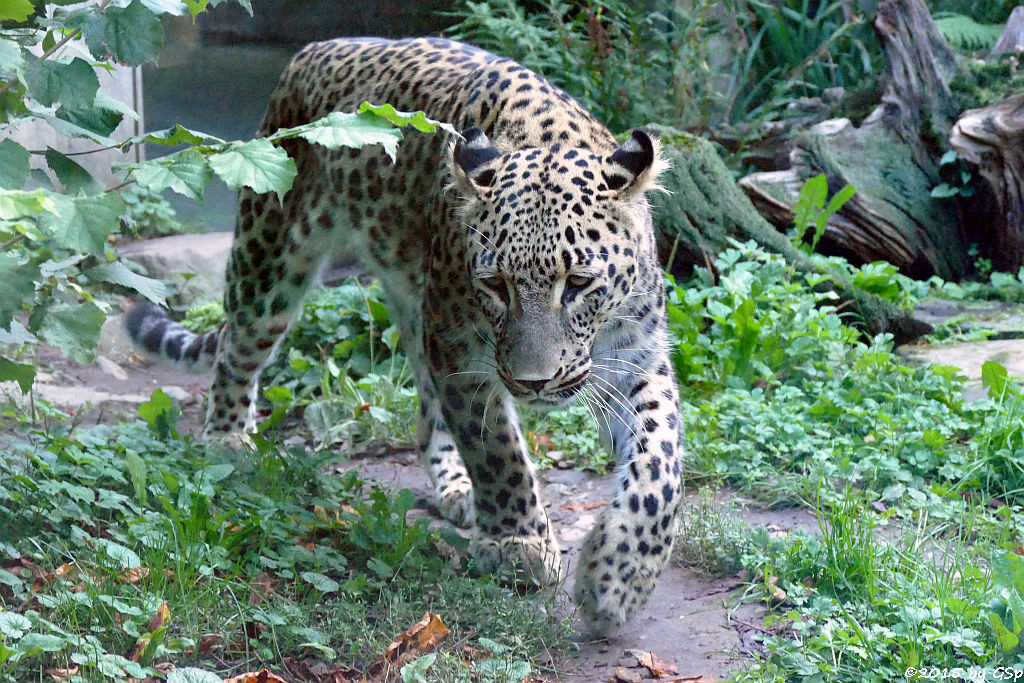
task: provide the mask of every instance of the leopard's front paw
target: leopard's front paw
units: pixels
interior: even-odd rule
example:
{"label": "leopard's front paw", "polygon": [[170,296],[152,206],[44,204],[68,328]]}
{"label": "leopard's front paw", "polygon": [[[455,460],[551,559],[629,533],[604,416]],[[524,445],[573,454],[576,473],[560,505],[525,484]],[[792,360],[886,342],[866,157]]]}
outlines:
{"label": "leopard's front paw", "polygon": [[234,452],[257,451],[257,447],[249,434],[244,432],[236,431],[223,432],[217,431],[204,431],[202,439],[208,445],[224,447]]}
{"label": "leopard's front paw", "polygon": [[586,627],[591,634],[602,637],[614,634],[645,605],[671,552],[672,538],[654,539],[648,534],[629,536],[635,526],[627,525],[628,531],[622,531],[622,526],[602,518],[585,539],[581,551],[573,594],[574,602],[578,605]]}
{"label": "leopard's front paw", "polygon": [[500,569],[513,571],[517,581],[542,586],[557,584],[562,578],[561,563],[561,554],[557,541],[551,533],[549,525],[546,536],[514,536],[494,537],[486,536],[478,531],[470,546],[470,553],[476,562],[478,570],[482,573],[495,573]]}
{"label": "leopard's front paw", "polygon": [[438,508],[442,516],[456,526],[467,528],[473,527],[475,520],[475,511],[473,491],[471,483],[467,479],[454,481],[446,485],[437,487],[436,494]]}

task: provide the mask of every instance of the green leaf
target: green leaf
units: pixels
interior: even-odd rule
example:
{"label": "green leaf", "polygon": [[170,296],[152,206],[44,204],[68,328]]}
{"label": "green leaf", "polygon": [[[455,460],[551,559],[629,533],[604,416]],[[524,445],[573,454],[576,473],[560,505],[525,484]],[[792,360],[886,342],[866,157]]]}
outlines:
{"label": "green leaf", "polygon": [[400,673],[403,683],[427,683],[426,673],[434,663],[437,655],[435,652],[422,656],[402,666]]}
{"label": "green leaf", "polygon": [[166,305],[167,288],[165,284],[158,280],[141,275],[132,271],[122,261],[115,261],[93,268],[86,272],[89,277],[123,286],[132,289],[154,303],[160,305]]}
{"label": "green leaf", "polygon": [[230,143],[225,150],[209,156],[209,163],[215,173],[222,178],[229,187],[236,189],[246,186],[261,194],[275,192],[281,200],[290,189],[296,175],[296,167],[294,161],[283,150],[276,147],[267,139],[262,138],[242,143]]}
{"label": "green leaf", "polygon": [[29,176],[29,151],[10,138],[0,141],[0,187],[15,190],[19,190],[23,187]]}
{"label": "green leaf", "polygon": [[1001,651],[1005,653],[1011,653],[1020,643],[1018,636],[1014,635],[1003,623],[998,615],[990,612],[988,616],[996,637],[997,643]]}
{"label": "green leaf", "polygon": [[193,20],[200,14],[206,10],[210,0],[184,0],[185,4],[192,16]]}
{"label": "green leaf", "polygon": [[103,547],[106,555],[115,561],[121,569],[135,569],[141,567],[141,561],[139,557],[135,552],[123,545],[107,539],[94,539],[94,543],[98,546]]}
{"label": "green leaf", "polygon": [[32,625],[31,621],[27,618],[19,613],[8,611],[0,611],[0,634],[1,634],[13,640],[19,640],[31,629]]}
{"label": "green leaf", "polygon": [[453,134],[458,134],[454,127],[447,123],[440,122],[427,117],[423,111],[409,112],[398,111],[390,104],[374,105],[369,102],[363,102],[358,109],[360,114],[371,112],[385,119],[395,126],[411,126],[423,132],[434,133],[439,127]]}
{"label": "green leaf", "polygon": [[394,569],[389,564],[378,558],[374,557],[367,560],[367,567],[380,577],[386,579],[391,578],[394,574]]}
{"label": "green leaf", "polygon": [[44,106],[50,106],[58,103],[69,108],[82,108],[92,106],[100,83],[91,65],[81,58],[76,58],[67,64],[49,60],[36,61],[24,68],[21,76],[30,96]]}
{"label": "green leaf", "polygon": [[58,636],[49,634],[27,633],[18,643],[18,650],[22,652],[32,652],[37,649],[46,652],[58,652],[64,649],[66,642],[64,639]]}
{"label": "green leaf", "polygon": [[1007,370],[1003,365],[996,361],[988,360],[983,363],[982,368],[982,380],[983,384],[988,390],[990,397],[995,400],[1000,400],[1004,397],[1008,376]]}
{"label": "green leaf", "polygon": [[831,199],[825,209],[826,216],[830,217],[839,211],[855,194],[855,188],[851,185],[847,184],[838,192]]}
{"label": "green leaf", "polygon": [[211,135],[186,128],[178,124],[171,128],[148,133],[138,138],[132,138],[136,142],[148,142],[163,145],[194,144],[199,144],[207,141],[224,142],[224,141]]}
{"label": "green leaf", "polygon": [[176,16],[182,16],[187,10],[186,6],[182,0],[141,0],[144,5],[153,12],[158,15],[165,14],[170,14]]}
{"label": "green leaf", "polygon": [[47,197],[42,189],[32,191],[10,190],[0,190],[0,220],[15,220],[26,217],[56,211],[57,207],[51,199]]}
{"label": "green leaf", "polygon": [[4,71],[13,72],[23,67],[24,61],[22,54],[21,47],[14,41],[4,38],[0,38],[0,71]]}
{"label": "green leaf", "polygon": [[0,290],[4,295],[0,299],[0,328],[7,329],[11,324],[14,312],[22,310],[24,303],[29,303],[34,299],[36,286],[35,280],[38,275],[38,269],[32,263],[21,263],[17,253],[0,253]]}
{"label": "green leaf", "polygon": [[0,0],[0,21],[13,20],[19,22],[25,22],[34,11],[32,3],[27,0]]}
{"label": "green leaf", "polygon": [[92,7],[85,15],[81,27],[86,44],[93,56],[99,59],[109,55],[117,61],[130,66],[137,66],[156,59],[162,49],[164,36],[163,28],[159,16],[148,8],[139,0],[134,0],[125,8],[110,6],[101,11],[95,11]]}
{"label": "green leaf", "polygon": [[322,574],[314,572],[307,571],[300,574],[301,578],[309,583],[322,593],[330,593],[337,592],[340,588],[340,584],[336,581]]}
{"label": "green leaf", "polygon": [[162,389],[157,389],[151,395],[150,401],[140,405],[138,409],[139,416],[145,421],[152,432],[162,438],[176,435],[175,428],[180,412],[171,399]]}
{"label": "green leaf", "polygon": [[94,351],[99,341],[100,330],[106,316],[92,300],[79,303],[71,304],[61,302],[47,308],[38,330],[39,336],[52,346],[58,348],[67,356],[77,361],[85,363],[91,362],[94,356]]}
{"label": "green leaf", "polygon": [[130,475],[135,493],[136,499],[142,504],[146,503],[148,493],[147,489],[148,473],[148,469],[144,460],[133,450],[127,449],[124,456],[124,460],[125,466]]}
{"label": "green leaf", "polygon": [[92,176],[87,170],[67,156],[49,147],[45,154],[47,164],[57,177],[60,183],[64,185],[67,192],[75,194],[80,190],[87,193],[96,193],[101,189],[101,185]]}
{"label": "green leaf", "polygon": [[310,142],[322,145],[330,150],[342,147],[360,148],[366,145],[380,144],[394,161],[398,143],[403,137],[402,132],[394,127],[386,120],[373,114],[357,114],[341,112],[333,112],[328,115],[311,123],[279,131],[274,135],[273,140],[298,136]]}
{"label": "green leaf", "polygon": [[934,198],[949,198],[954,197],[960,192],[960,188],[954,187],[946,183],[941,183],[941,184],[932,189],[929,195]]}
{"label": "green leaf", "polygon": [[166,683],[223,683],[223,679],[219,676],[213,673],[200,669],[192,667],[185,667],[176,669],[167,674]]}
{"label": "green leaf", "polygon": [[123,119],[123,113],[107,107],[90,105],[83,107],[75,108],[62,105],[54,114],[57,119],[99,136],[106,137],[114,132]]}
{"label": "green leaf", "polygon": [[197,477],[207,484],[214,484],[226,479],[235,472],[235,467],[229,463],[221,463],[207,466],[199,470]]}
{"label": "green leaf", "polygon": [[101,195],[73,198],[61,195],[53,195],[57,205],[55,216],[47,218],[44,225],[57,245],[68,249],[95,254],[103,254],[108,237],[120,231],[120,217],[125,209],[125,203],[117,193],[106,193]]}
{"label": "green leaf", "polygon": [[169,188],[191,199],[202,200],[206,189],[213,177],[213,172],[208,162],[198,151],[189,149],[172,156],[145,162],[132,167],[133,177],[140,186],[156,192]]}
{"label": "green leaf", "polygon": [[17,363],[0,356],[0,381],[17,381],[21,389],[23,394],[27,394],[30,390],[36,374],[33,365]]}

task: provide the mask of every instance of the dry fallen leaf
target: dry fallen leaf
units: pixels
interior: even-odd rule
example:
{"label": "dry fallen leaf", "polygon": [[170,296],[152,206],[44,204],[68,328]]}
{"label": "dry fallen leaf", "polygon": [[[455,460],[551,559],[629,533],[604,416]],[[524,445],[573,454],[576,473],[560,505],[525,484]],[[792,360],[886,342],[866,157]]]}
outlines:
{"label": "dry fallen leaf", "polygon": [[640,669],[633,669],[620,666],[615,667],[615,683],[641,683],[643,679],[643,676]]}
{"label": "dry fallen leaf", "polygon": [[62,683],[69,678],[76,675],[79,669],[77,665],[70,668],[58,668],[45,670],[46,674],[52,677],[55,683]]}
{"label": "dry fallen leaf", "polygon": [[288,681],[280,676],[271,672],[266,669],[262,669],[258,672],[251,672],[227,679],[224,679],[224,683],[288,683]]}
{"label": "dry fallen leaf", "polygon": [[164,626],[170,620],[170,612],[166,601],[162,601],[157,610],[156,614],[150,623],[148,631],[138,638],[132,655],[129,659],[134,662],[139,662],[144,652],[151,642],[152,634],[158,629]]}
{"label": "dry fallen leaf", "polygon": [[664,660],[652,652],[645,652],[637,658],[640,665],[647,668],[655,678],[664,678],[676,674],[678,671],[677,667]]}
{"label": "dry fallen leaf", "polygon": [[250,587],[250,592],[248,598],[249,605],[256,606],[262,604],[273,593],[276,588],[278,581],[266,572],[262,572],[255,578]]}
{"label": "dry fallen leaf", "polygon": [[583,503],[568,503],[563,505],[563,509],[571,511],[587,511],[606,506],[608,503],[605,501],[595,501],[597,502]]}
{"label": "dry fallen leaf", "polygon": [[438,615],[427,611],[421,620],[406,631],[395,638],[385,651],[384,655],[378,658],[370,668],[368,672],[370,678],[385,677],[397,667],[433,651],[449,632]]}

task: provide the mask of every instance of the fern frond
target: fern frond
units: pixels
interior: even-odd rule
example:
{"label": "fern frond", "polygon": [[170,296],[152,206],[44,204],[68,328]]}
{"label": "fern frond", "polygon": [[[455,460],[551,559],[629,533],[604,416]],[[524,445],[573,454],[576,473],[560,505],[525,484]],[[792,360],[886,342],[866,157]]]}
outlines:
{"label": "fern frond", "polygon": [[956,48],[967,50],[989,49],[994,46],[1003,30],[1004,26],[1000,24],[982,24],[965,15],[944,12],[936,14],[934,18],[936,26],[945,39]]}

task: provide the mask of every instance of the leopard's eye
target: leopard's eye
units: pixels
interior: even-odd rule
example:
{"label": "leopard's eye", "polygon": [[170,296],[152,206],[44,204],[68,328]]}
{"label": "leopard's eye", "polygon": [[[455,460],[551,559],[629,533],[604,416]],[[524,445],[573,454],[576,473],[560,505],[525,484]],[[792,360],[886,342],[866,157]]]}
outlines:
{"label": "leopard's eye", "polygon": [[567,278],[566,283],[568,287],[579,290],[584,289],[591,285],[594,281],[594,277],[587,275],[571,275]]}
{"label": "leopard's eye", "polygon": [[497,275],[491,275],[489,276],[477,278],[477,282],[481,287],[500,299],[507,305],[509,301],[509,294],[508,287],[505,280],[501,277]]}

